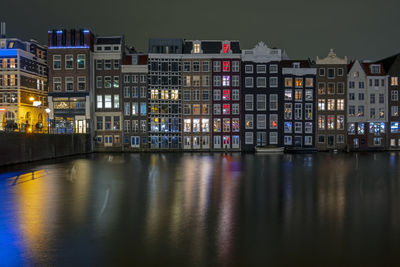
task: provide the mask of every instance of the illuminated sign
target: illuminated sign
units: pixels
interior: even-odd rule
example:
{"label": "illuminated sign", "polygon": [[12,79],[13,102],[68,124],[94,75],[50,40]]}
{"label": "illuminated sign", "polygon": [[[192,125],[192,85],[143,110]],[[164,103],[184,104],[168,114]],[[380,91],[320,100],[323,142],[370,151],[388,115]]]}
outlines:
{"label": "illuminated sign", "polygon": [[35,106],[36,107],[41,105],[41,101],[33,101],[33,106]]}

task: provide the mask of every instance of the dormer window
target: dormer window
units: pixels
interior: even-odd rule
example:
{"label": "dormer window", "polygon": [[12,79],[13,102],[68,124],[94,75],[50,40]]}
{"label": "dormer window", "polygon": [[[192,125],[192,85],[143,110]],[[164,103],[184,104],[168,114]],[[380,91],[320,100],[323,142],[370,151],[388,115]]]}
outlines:
{"label": "dormer window", "polygon": [[225,43],[227,44],[223,44],[223,53],[225,54],[229,53],[229,43]]}
{"label": "dormer window", "polygon": [[374,74],[379,73],[380,73],[380,65],[371,65],[370,68],[371,69],[371,73],[376,73]]}
{"label": "dormer window", "polygon": [[354,77],[359,77],[359,72],[354,72]]}
{"label": "dormer window", "polygon": [[198,43],[196,44],[194,44],[193,51],[195,54],[201,53],[200,52],[200,44]]}
{"label": "dormer window", "polygon": [[296,62],[292,64],[293,68],[300,68],[300,63],[298,62]]}

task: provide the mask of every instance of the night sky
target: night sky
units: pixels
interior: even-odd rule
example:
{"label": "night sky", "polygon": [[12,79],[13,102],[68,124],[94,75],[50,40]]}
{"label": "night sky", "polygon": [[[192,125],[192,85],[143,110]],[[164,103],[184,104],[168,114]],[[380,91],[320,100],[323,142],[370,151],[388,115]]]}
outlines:
{"label": "night sky", "polygon": [[0,20],[7,22],[7,36],[25,39],[34,38],[47,45],[47,30],[58,28],[88,28],[98,35],[115,35],[124,34],[128,45],[133,45],[140,51],[147,52],[147,39],[161,37],[195,39],[240,39],[242,49],[252,48],[258,41],[263,41],[272,47],[285,48],[290,58],[325,57],[330,48],[334,48],[340,58],[346,55],[351,59],[376,59],[389,56],[400,51],[399,17],[400,0],[338,0],[334,1],[314,0],[204,0],[200,1],[186,0],[98,0],[94,1],[82,0],[2,0],[0,7]]}

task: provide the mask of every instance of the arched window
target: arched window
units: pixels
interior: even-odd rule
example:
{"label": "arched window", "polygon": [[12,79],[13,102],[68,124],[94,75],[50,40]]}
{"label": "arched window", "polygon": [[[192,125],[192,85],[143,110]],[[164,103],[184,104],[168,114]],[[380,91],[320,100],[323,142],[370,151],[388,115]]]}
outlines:
{"label": "arched window", "polygon": [[43,122],[43,117],[41,113],[39,113],[38,116],[38,122],[41,123]]}

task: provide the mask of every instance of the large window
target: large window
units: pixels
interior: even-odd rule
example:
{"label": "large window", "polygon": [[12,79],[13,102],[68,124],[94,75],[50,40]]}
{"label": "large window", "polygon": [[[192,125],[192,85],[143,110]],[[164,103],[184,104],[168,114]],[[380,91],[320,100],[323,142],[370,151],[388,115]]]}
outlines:
{"label": "large window", "polygon": [[62,82],[61,77],[54,77],[53,80],[53,90],[56,91],[61,91],[62,89]]}
{"label": "large window", "polygon": [[245,110],[248,111],[252,111],[254,109],[253,104],[254,100],[253,99],[253,95],[249,94],[246,94],[245,97]]}
{"label": "large window", "polygon": [[285,110],[284,111],[284,119],[287,120],[291,120],[292,118],[292,103],[285,103],[284,106]]}
{"label": "large window", "polygon": [[302,118],[302,104],[300,103],[295,103],[295,119],[297,120],[301,120]]}
{"label": "large window", "polygon": [[73,69],[74,60],[73,55],[65,55],[65,69],[69,70]]}
{"label": "large window", "polygon": [[278,127],[278,114],[270,114],[269,123],[269,128],[272,129],[277,129]]}
{"label": "large window", "polygon": [[270,111],[274,111],[278,110],[278,95],[276,94],[271,94],[269,97],[269,109]]}
{"label": "large window", "polygon": [[230,72],[230,61],[223,61],[223,72]]}
{"label": "large window", "polygon": [[257,97],[257,104],[256,109],[260,111],[265,110],[266,110],[266,95],[264,94],[258,94]]}
{"label": "large window", "polygon": [[86,77],[79,77],[77,78],[78,82],[78,91],[85,91],[86,89]]}
{"label": "large window", "polygon": [[80,69],[85,69],[86,67],[86,58],[84,54],[78,54],[77,57],[77,68]]}
{"label": "large window", "polygon": [[216,132],[221,132],[221,119],[217,118],[215,120],[214,118],[213,127],[213,131]]}
{"label": "large window", "polygon": [[104,87],[107,88],[111,88],[111,76],[105,76],[104,79]]}
{"label": "large window", "polygon": [[257,77],[257,88],[266,88],[266,78],[264,77]]}
{"label": "large window", "polygon": [[308,120],[312,120],[313,118],[312,103],[306,103],[305,106],[305,119]]}
{"label": "large window", "polygon": [[330,111],[334,111],[335,109],[335,99],[328,99],[327,102],[327,110]]}
{"label": "large window", "polygon": [[184,127],[184,132],[191,132],[191,119],[184,119],[184,123],[183,127],[184,125],[183,129]]}
{"label": "large window", "polygon": [[223,121],[223,132],[230,132],[230,119],[228,118],[224,118]]}
{"label": "large window", "polygon": [[245,128],[248,129],[253,129],[253,124],[254,126],[253,121],[253,115],[249,114],[246,114],[245,117]]}
{"label": "large window", "polygon": [[333,115],[328,115],[327,118],[327,129],[330,130],[334,130],[335,128],[335,116]]}
{"label": "large window", "polygon": [[60,70],[61,68],[61,55],[53,55],[53,69],[56,70]]}
{"label": "large window", "polygon": [[65,77],[66,92],[67,91],[74,91],[74,78],[72,77]]}
{"label": "large window", "polygon": [[214,61],[213,64],[213,71],[216,72],[221,72],[221,62],[219,61]]}
{"label": "large window", "polygon": [[342,115],[338,115],[337,118],[337,124],[336,126],[337,130],[344,130],[344,116]]}
{"label": "large window", "polygon": [[103,102],[102,95],[97,95],[97,103],[96,107],[100,109],[103,108]]}
{"label": "large window", "polygon": [[104,100],[105,100],[104,103],[104,107],[107,108],[112,108],[112,102],[111,95],[105,95]]}
{"label": "large window", "polygon": [[257,123],[256,121],[257,125],[257,129],[266,129],[266,115],[264,114],[257,114]]}
{"label": "large window", "polygon": [[318,99],[318,110],[323,111],[325,110],[325,99]]}
{"label": "large window", "polygon": [[120,106],[119,95],[114,95],[114,108],[119,108]]}
{"label": "large window", "polygon": [[202,132],[209,132],[209,119],[201,119],[201,126]]}

